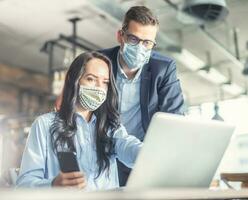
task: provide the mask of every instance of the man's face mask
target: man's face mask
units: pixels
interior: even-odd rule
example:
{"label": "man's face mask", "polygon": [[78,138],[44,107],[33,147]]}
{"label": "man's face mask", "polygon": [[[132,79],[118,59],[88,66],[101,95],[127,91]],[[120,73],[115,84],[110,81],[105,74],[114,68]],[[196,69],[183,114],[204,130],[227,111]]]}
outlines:
{"label": "man's face mask", "polygon": [[106,91],[101,88],[96,87],[88,86],[81,85],[79,91],[79,101],[83,108],[90,111],[94,111],[100,107],[104,102],[106,99],[107,94]]}
{"label": "man's face mask", "polygon": [[138,69],[142,67],[149,62],[150,57],[151,53],[151,49],[148,49],[141,44],[133,45],[126,43],[124,43],[123,50],[122,48],[121,54],[125,62],[131,70],[132,69],[136,68]]}

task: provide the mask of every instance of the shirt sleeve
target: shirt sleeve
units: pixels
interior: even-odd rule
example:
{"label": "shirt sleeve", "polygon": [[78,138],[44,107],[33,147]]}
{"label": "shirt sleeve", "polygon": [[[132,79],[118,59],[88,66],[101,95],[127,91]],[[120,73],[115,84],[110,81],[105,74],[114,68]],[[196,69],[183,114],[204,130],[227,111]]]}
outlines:
{"label": "shirt sleeve", "polygon": [[53,179],[47,179],[45,178],[46,168],[46,159],[47,155],[46,150],[47,152],[46,146],[47,140],[46,136],[49,129],[44,125],[46,125],[44,121],[40,116],[32,125],[31,128],[23,155],[20,170],[20,172],[16,182],[16,187],[50,187]]}
{"label": "shirt sleeve", "polygon": [[117,129],[113,136],[115,140],[115,150],[117,158],[127,166],[130,168],[132,168],[135,162],[137,156],[143,144],[141,141],[134,136],[128,134],[124,126],[121,125],[119,129]]}

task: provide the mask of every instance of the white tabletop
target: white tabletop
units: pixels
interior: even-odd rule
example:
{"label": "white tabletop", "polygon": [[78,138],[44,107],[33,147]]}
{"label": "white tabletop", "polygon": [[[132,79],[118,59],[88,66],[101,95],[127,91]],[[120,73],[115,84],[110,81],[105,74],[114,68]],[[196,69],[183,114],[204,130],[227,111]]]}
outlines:
{"label": "white tabletop", "polygon": [[151,189],[147,190],[125,191],[127,190],[109,191],[87,192],[71,189],[40,189],[22,190],[6,189],[2,189],[0,192],[0,199],[3,200],[58,200],[56,199],[65,200],[79,200],[83,199],[92,200],[94,199],[99,200],[109,199],[107,200],[116,199],[120,200],[123,199],[127,200],[136,199],[142,199],[146,200],[151,199],[168,199],[172,200],[179,199],[183,200],[196,199],[230,199],[237,198],[248,199],[248,190],[242,190],[238,191],[232,190],[221,190],[216,191],[204,189]]}

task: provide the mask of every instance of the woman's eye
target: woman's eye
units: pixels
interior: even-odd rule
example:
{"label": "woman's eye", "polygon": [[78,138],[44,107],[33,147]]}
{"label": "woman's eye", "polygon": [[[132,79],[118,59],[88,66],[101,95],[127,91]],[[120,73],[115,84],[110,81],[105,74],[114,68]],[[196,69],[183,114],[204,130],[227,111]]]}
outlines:
{"label": "woman's eye", "polygon": [[87,80],[91,82],[92,81],[95,79],[88,77]]}

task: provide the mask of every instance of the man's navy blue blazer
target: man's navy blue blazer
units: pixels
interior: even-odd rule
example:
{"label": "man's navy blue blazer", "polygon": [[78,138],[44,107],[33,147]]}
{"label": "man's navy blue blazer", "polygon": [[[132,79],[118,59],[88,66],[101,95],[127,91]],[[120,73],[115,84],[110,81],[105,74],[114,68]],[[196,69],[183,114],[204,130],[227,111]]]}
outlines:
{"label": "man's navy blue blazer", "polygon": [[[174,60],[168,57],[162,55],[155,51],[152,51],[151,56],[149,62],[143,68],[141,74],[140,102],[142,118],[142,124],[145,132],[154,113],[159,111],[163,112],[179,114],[183,114],[183,106],[184,102],[181,88],[180,83],[176,75],[176,65]],[[118,68],[117,61],[117,57],[120,46],[112,48],[98,51],[109,57],[108,58],[112,61],[113,73],[116,79],[117,69]]]}

